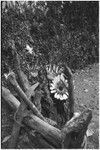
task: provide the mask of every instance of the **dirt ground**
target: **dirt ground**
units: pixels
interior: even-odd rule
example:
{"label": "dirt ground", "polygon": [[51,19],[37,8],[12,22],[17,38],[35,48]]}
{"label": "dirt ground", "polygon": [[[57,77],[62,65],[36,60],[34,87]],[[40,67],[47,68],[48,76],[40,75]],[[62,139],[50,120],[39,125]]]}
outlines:
{"label": "dirt ground", "polygon": [[84,107],[90,108],[92,111],[92,115],[93,117],[89,126],[89,130],[90,129],[95,132],[94,133],[92,136],[88,137],[88,147],[86,148],[93,149],[98,149],[99,147],[99,66],[98,64],[94,64],[87,67],[83,70],[77,70],[74,75],[74,79],[75,93],[75,111],[81,111],[83,108]]}
{"label": "dirt ground", "polygon": [[[74,88],[75,102],[75,112],[78,112],[82,110],[84,106],[85,107],[89,108],[93,111],[92,112],[93,117],[91,122],[89,126],[89,130],[90,129],[94,132],[92,136],[88,137],[88,147],[86,148],[93,149],[99,149],[99,66],[98,64],[94,64],[87,67],[83,70],[77,70],[74,74],[74,82],[75,90]],[[9,142],[5,142],[3,140],[5,140],[3,139],[8,136],[8,138],[11,133],[13,121],[13,112],[9,110],[9,106],[2,102],[2,128],[1,141],[3,141],[2,147],[3,149],[7,148],[7,143]],[[28,145],[25,147],[28,148]],[[7,140],[7,137],[6,139],[5,141]]]}

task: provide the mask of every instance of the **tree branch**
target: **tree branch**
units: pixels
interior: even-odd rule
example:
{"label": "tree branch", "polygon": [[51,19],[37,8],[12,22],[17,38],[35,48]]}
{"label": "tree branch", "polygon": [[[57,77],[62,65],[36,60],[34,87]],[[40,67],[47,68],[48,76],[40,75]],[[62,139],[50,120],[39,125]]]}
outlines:
{"label": "tree branch", "polygon": [[29,105],[29,107],[32,111],[33,113],[46,122],[48,122],[46,120],[38,110],[32,102],[28,99],[26,95],[22,90],[18,84],[16,80],[15,76],[16,75],[12,72],[8,74],[7,78],[8,82],[10,82],[15,90],[25,103],[28,107]]}
{"label": "tree branch", "polygon": [[[52,146],[53,144],[54,146],[55,147],[59,147],[60,144],[62,139],[61,138],[61,134],[60,130],[56,128],[45,122],[36,116],[32,114],[31,113],[29,117],[29,113],[28,116],[23,120],[24,124],[28,126],[32,129],[37,131],[47,139],[47,141],[50,141]],[[14,99],[10,100],[11,96],[13,98],[14,96],[13,97],[9,90],[3,87],[2,88],[2,96],[4,99],[11,107],[12,108],[15,110],[17,110],[20,104],[18,100],[15,97]],[[12,100],[12,105],[10,105],[11,103]],[[17,102],[17,106],[16,104]]]}
{"label": "tree branch", "polygon": [[[22,71],[20,65],[20,61],[19,57],[17,53],[17,51],[15,47],[15,45],[13,42],[12,46],[14,53],[15,59],[14,64],[15,68],[19,81],[20,85],[25,93],[26,93],[27,96],[30,100],[31,95],[35,94],[34,93],[34,89],[38,86],[39,83],[31,87],[30,87],[27,77]],[[9,143],[8,148],[16,148],[19,134],[21,125],[22,124],[23,116],[23,115],[26,110],[27,106],[24,102],[25,101],[21,101],[21,103],[18,109],[15,114],[15,118],[14,118],[15,120],[12,131],[11,137]]]}

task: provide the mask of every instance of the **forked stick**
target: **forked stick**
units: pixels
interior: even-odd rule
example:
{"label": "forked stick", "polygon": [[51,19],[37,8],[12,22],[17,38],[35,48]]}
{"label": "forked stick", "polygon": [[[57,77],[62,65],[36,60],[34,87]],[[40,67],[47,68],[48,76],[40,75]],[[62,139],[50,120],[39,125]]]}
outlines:
{"label": "forked stick", "polygon": [[15,90],[25,103],[25,104],[29,106],[29,107],[36,116],[37,116],[46,122],[47,122],[45,118],[43,116],[38,110],[32,102],[28,99],[26,95],[20,87],[16,80],[15,74],[12,72],[8,74],[7,78],[8,82],[10,82]]}

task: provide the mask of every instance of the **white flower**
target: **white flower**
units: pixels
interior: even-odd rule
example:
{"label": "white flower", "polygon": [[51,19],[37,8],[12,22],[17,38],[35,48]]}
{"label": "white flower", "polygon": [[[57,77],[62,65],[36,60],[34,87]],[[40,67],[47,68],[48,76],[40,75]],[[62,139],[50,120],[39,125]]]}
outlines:
{"label": "white flower", "polygon": [[55,98],[60,100],[64,100],[68,99],[69,94],[68,93],[68,81],[64,78],[64,74],[62,72],[62,74],[57,76],[53,79],[51,85],[50,83],[50,87],[51,93],[53,93]]}
{"label": "white flower", "polygon": [[27,49],[29,53],[32,54],[33,50],[34,49],[27,44],[26,47],[26,51]]}
{"label": "white flower", "polygon": [[46,66],[47,75],[48,79],[53,80],[58,74],[58,69],[59,67],[54,64],[54,65],[51,64]]}

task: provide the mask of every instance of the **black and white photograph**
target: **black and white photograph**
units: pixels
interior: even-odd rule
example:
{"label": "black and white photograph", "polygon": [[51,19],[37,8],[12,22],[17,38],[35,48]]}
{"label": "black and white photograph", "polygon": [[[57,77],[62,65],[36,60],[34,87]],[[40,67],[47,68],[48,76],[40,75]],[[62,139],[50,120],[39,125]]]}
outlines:
{"label": "black and white photograph", "polygon": [[1,76],[1,149],[99,149],[99,1],[60,1],[50,1],[46,0],[40,1],[36,0],[30,1],[1,1]]}

